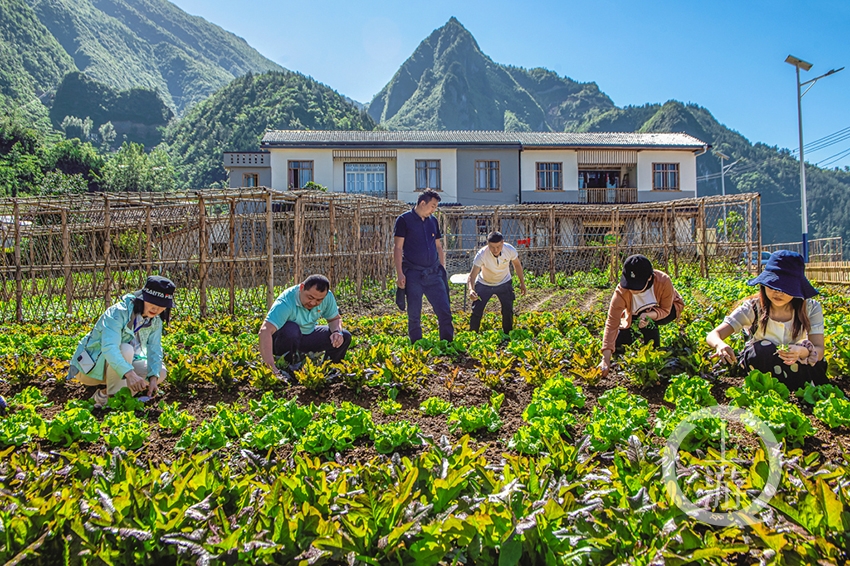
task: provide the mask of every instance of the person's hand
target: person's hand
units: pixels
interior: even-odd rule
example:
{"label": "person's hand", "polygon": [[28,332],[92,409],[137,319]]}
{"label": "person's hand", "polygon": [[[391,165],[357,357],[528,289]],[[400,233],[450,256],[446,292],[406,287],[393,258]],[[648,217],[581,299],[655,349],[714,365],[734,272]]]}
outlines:
{"label": "person's hand", "polygon": [[722,342],[716,346],[715,352],[712,356],[712,358],[717,358],[730,364],[733,365],[737,362],[735,355],[734,350],[724,342]]}
{"label": "person's hand", "polygon": [[158,391],[158,376],[150,376],[149,379],[148,393],[146,394],[150,397],[154,397]]}
{"label": "person's hand", "polygon": [[601,377],[604,378],[608,376],[610,369],[610,365],[608,361],[606,361],[603,357],[603,359],[598,366],[598,369],[599,367],[601,373]]}
{"label": "person's hand", "polygon": [[147,380],[138,375],[135,371],[132,370],[124,375],[127,383],[127,386],[134,395],[144,390],[149,384]]}
{"label": "person's hand", "polygon": [[803,346],[795,345],[791,345],[785,350],[777,349],[777,354],[787,366],[798,362],[801,358],[807,358],[809,354],[808,349]]}
{"label": "person's hand", "polygon": [[331,333],[330,338],[331,345],[335,348],[339,348],[343,343],[343,336],[340,330],[336,330]]}
{"label": "person's hand", "polygon": [[525,295],[527,291],[527,290],[526,286],[524,282],[521,282],[520,285],[520,291],[521,295]]}
{"label": "person's hand", "polygon": [[469,297],[473,302],[479,299],[479,297],[477,293],[476,293],[474,289],[470,289],[469,293]]}
{"label": "person's hand", "polygon": [[398,275],[397,276],[397,287],[404,289],[406,285],[406,278],[404,274],[400,274]]}
{"label": "person's hand", "polygon": [[650,318],[648,314],[644,313],[639,316],[638,327],[642,329],[646,327],[649,323]]}

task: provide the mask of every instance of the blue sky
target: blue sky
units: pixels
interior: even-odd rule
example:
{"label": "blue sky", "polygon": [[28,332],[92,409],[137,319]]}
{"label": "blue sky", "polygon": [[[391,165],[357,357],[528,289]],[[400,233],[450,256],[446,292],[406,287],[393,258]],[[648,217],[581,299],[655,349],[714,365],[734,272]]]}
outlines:
{"label": "blue sky", "polygon": [[[705,106],[722,123],[753,141],[794,149],[798,146],[794,68],[783,61],[790,53],[815,65],[802,80],[850,64],[850,3],[846,0],[817,1],[750,0],[703,2],[639,2],[622,0],[509,2],[500,0],[350,1],[229,0],[171,0],[180,7],[242,37],[266,57],[292,70],[304,73],[361,102],[369,102],[426,36],[455,16],[473,34],[483,52],[499,63],[528,67],[544,67],[581,82],[595,82],[619,106],[680,100]],[[850,126],[850,68],[820,81],[803,99],[804,143],[809,143]],[[850,165],[850,138],[806,155],[807,162],[823,163],[846,149],[849,154],[830,165]]]}

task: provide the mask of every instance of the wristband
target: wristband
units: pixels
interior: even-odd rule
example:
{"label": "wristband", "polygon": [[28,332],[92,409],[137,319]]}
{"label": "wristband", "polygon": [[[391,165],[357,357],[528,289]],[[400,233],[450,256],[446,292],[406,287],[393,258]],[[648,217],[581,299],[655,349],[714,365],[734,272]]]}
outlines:
{"label": "wristband", "polygon": [[332,335],[337,333],[341,335],[343,333],[339,330],[335,330],[331,332],[331,336]]}

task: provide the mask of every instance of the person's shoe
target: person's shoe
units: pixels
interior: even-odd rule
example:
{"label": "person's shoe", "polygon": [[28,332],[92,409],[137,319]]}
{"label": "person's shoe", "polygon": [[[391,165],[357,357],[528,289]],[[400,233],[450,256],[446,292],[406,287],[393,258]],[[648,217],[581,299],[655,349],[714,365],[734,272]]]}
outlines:
{"label": "person's shoe", "polygon": [[94,409],[100,409],[104,408],[107,404],[109,399],[108,395],[98,388],[95,393],[91,398],[94,403]]}

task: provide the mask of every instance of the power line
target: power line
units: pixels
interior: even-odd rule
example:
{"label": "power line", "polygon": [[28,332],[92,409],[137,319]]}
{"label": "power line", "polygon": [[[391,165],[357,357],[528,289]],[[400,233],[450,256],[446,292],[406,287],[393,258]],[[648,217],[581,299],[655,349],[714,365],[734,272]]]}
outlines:
{"label": "power line", "polygon": [[828,157],[821,161],[817,163],[817,166],[822,167],[830,166],[832,164],[839,161],[844,157],[850,155],[850,147],[840,152]]}
{"label": "power line", "polygon": [[[850,138],[850,127],[846,127],[821,138],[812,141],[804,145],[804,149],[807,151],[816,151],[835,144]],[[792,150],[793,154],[799,154],[799,147]]]}

